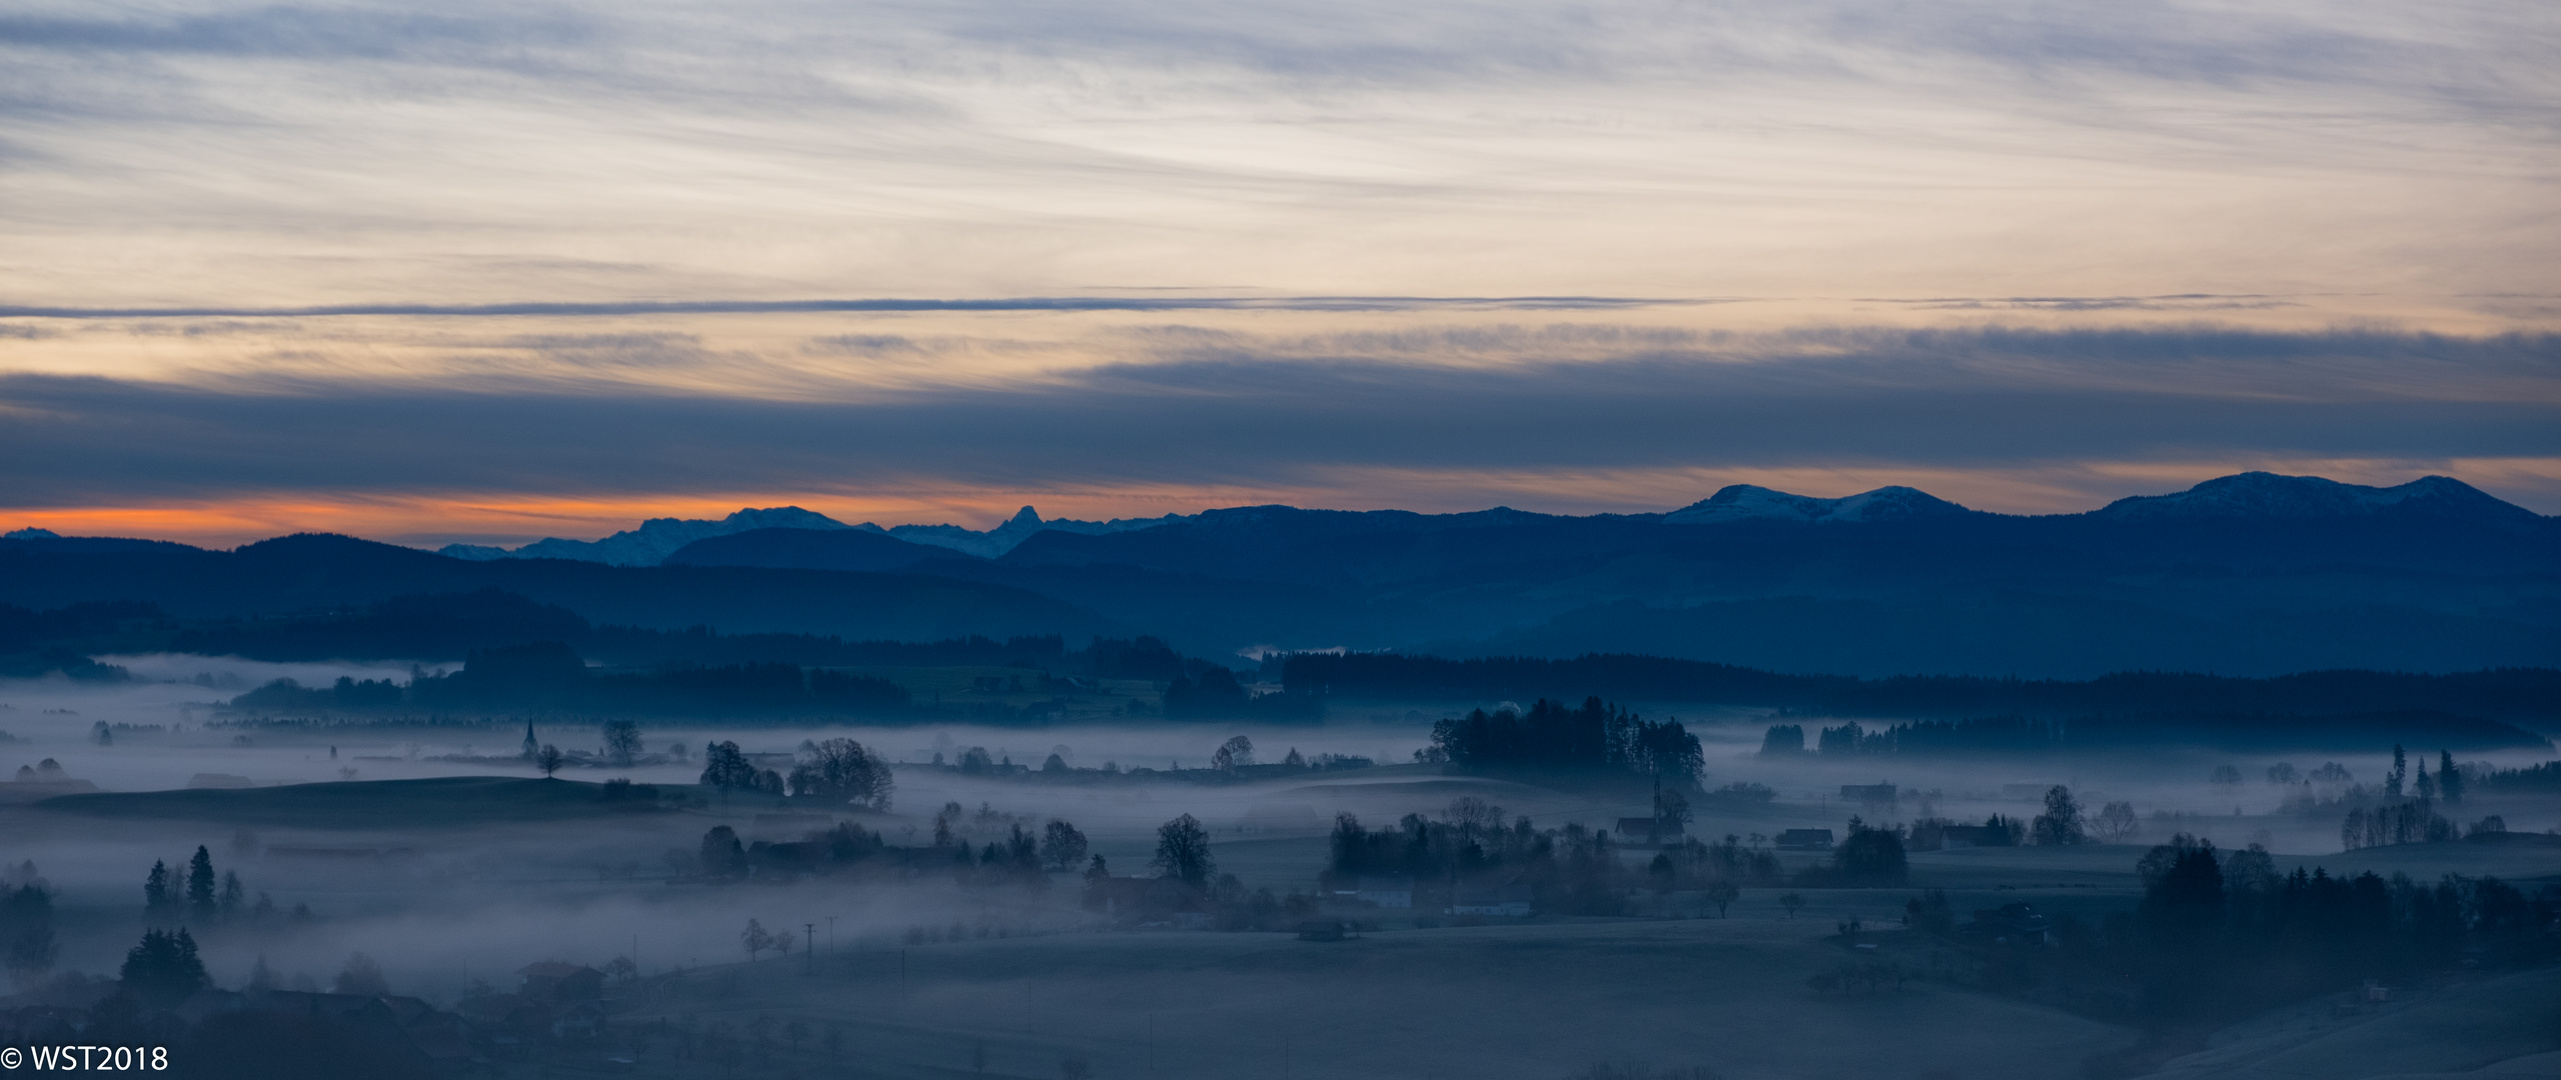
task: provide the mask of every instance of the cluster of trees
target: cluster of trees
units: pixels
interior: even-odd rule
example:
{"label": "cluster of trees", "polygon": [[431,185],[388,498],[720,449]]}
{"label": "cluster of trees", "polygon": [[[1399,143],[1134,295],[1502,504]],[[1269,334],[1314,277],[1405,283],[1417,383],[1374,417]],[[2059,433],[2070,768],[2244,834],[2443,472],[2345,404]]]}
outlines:
{"label": "cluster of trees", "polygon": [[[2561,912],[2561,887],[2544,885],[2531,894],[2495,878],[2448,875],[2429,885],[2403,875],[2335,877],[2320,868],[2281,876],[2260,846],[2229,853],[2184,834],[2148,851],[2136,864],[2146,892],[2134,911],[2111,914],[2096,926],[2066,914],[2051,924],[2052,949],[1974,938],[1989,982],[2013,988],[2050,987],[2058,1000],[2090,1011],[2171,1021],[2229,1018],[2372,979],[2390,982],[2467,965],[2526,966],[2561,956],[2554,929]],[[2118,991],[2129,984],[2138,989],[2130,999]]]}
{"label": "cluster of trees", "polygon": [[2478,834],[2506,832],[2504,820],[2495,814],[2484,818],[2467,828],[2440,814],[2439,807],[2462,806],[2468,785],[2465,772],[2456,766],[2449,752],[2440,750],[2439,767],[2432,775],[2423,756],[2419,760],[2414,782],[2404,746],[2393,746],[2393,764],[2384,781],[2380,801],[2369,802],[2361,787],[2345,800],[2353,803],[2341,825],[2341,843],[2346,850],[2409,843],[2452,840]]}
{"label": "cluster of trees", "polygon": [[2045,792],[2043,812],[2026,822],[1999,814],[1990,815],[1980,826],[1964,826],[1945,818],[1923,818],[1908,825],[1870,826],[1857,816],[1849,820],[1847,837],[1834,848],[1831,865],[1810,867],[1799,874],[1798,883],[1811,887],[1877,887],[1901,885],[1907,878],[1907,849],[1934,850],[1943,846],[1949,829],[1969,828],[1972,842],[1979,846],[2074,845],[2100,840],[2120,840],[2130,837],[2139,826],[2131,803],[2109,802],[2096,817],[2088,816],[2068,787],[2057,785]]}
{"label": "cluster of trees", "polygon": [[[1872,730],[1855,721],[1817,729],[1814,750],[1827,757],[2049,752],[2177,743],[2249,749],[2316,742],[2345,744],[2417,730],[2470,749],[2543,745],[2541,737],[2500,721],[2427,710],[2325,714],[2210,711],[2053,717],[2010,715],[1950,720],[1911,720]],[[1781,723],[1766,729],[1761,754],[1786,757],[1806,752],[1806,727],[1798,723]]]}
{"label": "cluster of trees", "polygon": [[840,737],[817,741],[803,741],[788,781],[795,796],[812,797],[835,803],[848,803],[876,810],[887,810],[895,784],[888,763],[854,740]]}
{"label": "cluster of trees", "polygon": [[129,951],[120,971],[123,988],[145,1004],[158,1008],[171,1008],[211,983],[200,957],[197,944],[187,928],[182,927],[173,932],[154,929],[147,930],[141,942]]}
{"label": "cluster of trees", "polygon": [[1506,709],[1490,714],[1479,708],[1460,718],[1444,718],[1434,725],[1430,756],[1463,767],[1485,769],[1523,769],[1629,773],[1650,776],[1675,789],[1693,789],[1704,764],[1699,742],[1677,719],[1653,723],[1593,696],[1576,709],[1541,697],[1524,715]]}
{"label": "cluster of trees", "polygon": [[20,985],[32,983],[51,969],[60,952],[53,922],[55,891],[38,873],[30,860],[0,876],[0,962]]}
{"label": "cluster of trees", "polygon": [[[278,914],[272,899],[262,891],[254,904],[247,903],[245,887],[236,870],[217,874],[208,848],[200,844],[182,874],[156,859],[143,884],[146,918],[188,921],[201,928],[241,916],[259,924],[272,921]],[[297,905],[291,916],[298,920],[312,916],[306,905]],[[255,840],[240,840],[235,847]]]}
{"label": "cluster of trees", "polygon": [[1629,892],[1646,887],[1660,892],[1775,883],[1779,870],[1775,855],[1758,846],[1744,847],[1736,836],[1712,845],[1694,839],[1660,853],[1642,874],[1628,872],[1609,833],[1575,824],[1539,830],[1526,816],[1505,823],[1503,809],[1471,796],[1454,801],[1437,819],[1411,813],[1389,828],[1369,829],[1353,814],[1339,814],[1329,838],[1330,860],[1319,881],[1327,890],[1343,888],[1365,876],[1390,875],[1412,878],[1420,907],[1439,904],[1458,888],[1475,885],[1509,884],[1530,886],[1538,909],[1590,915],[1623,914]]}
{"label": "cluster of trees", "polygon": [[779,796],[787,793],[782,773],[771,769],[760,769],[746,757],[736,741],[707,742],[704,754],[705,767],[698,780],[702,785],[725,791],[749,791]]}

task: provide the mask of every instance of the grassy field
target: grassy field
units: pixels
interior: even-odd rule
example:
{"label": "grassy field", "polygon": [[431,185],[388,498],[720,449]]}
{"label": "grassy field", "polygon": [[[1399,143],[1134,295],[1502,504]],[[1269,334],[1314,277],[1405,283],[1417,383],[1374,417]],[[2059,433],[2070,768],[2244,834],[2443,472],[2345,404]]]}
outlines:
{"label": "grassy field", "polygon": [[[325,976],[351,948],[378,953],[409,987],[443,999],[462,982],[547,957],[599,964],[629,947],[644,948],[653,969],[740,954],[729,943],[749,915],[781,928],[842,914],[845,948],[835,954],[693,968],[640,983],[641,1006],[615,1020],[770,1035],[739,1061],[674,1056],[668,1036],[637,1057],[639,1076],[1053,1077],[1073,1057],[1102,1077],[1382,1077],[1559,1079],[1603,1059],[1711,1068],[1730,1080],[1831,1077],[1912,1080],[2079,1076],[2085,1059],[2120,1056],[2142,1033],[1940,978],[1945,949],[1898,928],[1903,903],[1923,888],[1945,889],[1958,915],[2016,900],[2094,920],[2135,905],[2140,844],[1913,852],[1908,889],[1747,888],[1726,919],[1541,919],[1521,924],[1414,928],[1414,912],[1374,912],[1384,929],[1345,943],[1298,942],[1291,934],[1099,930],[1075,907],[1072,881],[1036,895],[959,888],[943,877],[706,885],[666,880],[662,852],[681,858],[717,822],[751,837],[792,838],[808,825],[771,797],[693,798],[682,810],[602,797],[601,785],[499,776],[66,796],[5,812],[16,846],[69,880],[63,925],[94,970],[131,942],[135,887],[148,864],[255,826],[271,856],[216,855],[288,904],[309,898],[326,918],[284,939],[208,938],[209,955],[228,980],[255,955]],[[1187,809],[1209,819],[1219,868],[1280,892],[1311,887],[1327,858],[1323,826],[1341,809],[1379,825],[1474,794],[1546,821],[1610,819],[1625,792],[1561,790],[1397,768],[1315,783],[1050,785],[903,772],[901,813],[860,818],[896,835],[924,825],[944,799],[1074,817],[1121,873],[1142,872],[1158,822]],[[2306,1002],[2217,1031],[2161,1075],[2210,1079],[2535,1074],[2533,1056],[2561,1049],[2561,971],[2403,986],[2382,1006],[2341,1010],[2337,996]],[[2561,879],[2561,844],[2436,843],[2277,859],[2280,871],[2319,864],[2334,874],[2495,875],[2526,886]],[[291,844],[409,847],[411,863],[340,868],[296,865],[271,854]],[[1882,956],[1923,975],[1898,988],[1817,993],[1808,977]],[[1703,813],[1698,832],[1759,831],[1839,811],[1787,803]],[[1014,935],[897,947],[904,929],[965,923]],[[1271,807],[1303,808],[1306,828],[1246,828]],[[1636,913],[1701,910],[1638,892]],[[608,1050],[579,1050],[546,1064],[599,1063]],[[1869,928],[1853,941],[1835,934],[1852,917]],[[1793,891],[1807,902],[1793,919],[1778,900]],[[1823,856],[1786,852],[1790,871]]]}
{"label": "grassy field", "polygon": [[540,821],[657,812],[651,801],[603,799],[603,785],[573,781],[495,777],[450,777],[424,779],[301,784],[247,789],[216,789],[68,795],[45,800],[31,808],[42,813],[129,820],[178,820],[323,829],[369,829],[396,825],[433,827]]}
{"label": "grassy field", "polygon": [[[1076,1056],[1102,1077],[1437,1078],[1559,1078],[1602,1059],[1710,1067],[1731,1078],[2044,1077],[2068,1075],[2080,1059],[2132,1043],[2136,1033],[2006,998],[1915,982],[1900,991],[1816,995],[1807,977],[1857,957],[1824,920],[1763,917],[1670,922],[1601,921],[1383,932],[1343,943],[1300,942],[1287,935],[1160,932],[1081,934],[878,950],[821,960],[814,975],[798,959],[704,969],[659,982],[642,1017],[748,1032],[760,1016],[843,1032],[843,1057],[776,1044],[760,1075],[931,1077],[970,1075],[982,1047],[988,1076],[1051,1077]],[[716,1065],[649,1054],[645,1075],[721,1075]],[[1870,936],[1892,948],[1900,932]]]}

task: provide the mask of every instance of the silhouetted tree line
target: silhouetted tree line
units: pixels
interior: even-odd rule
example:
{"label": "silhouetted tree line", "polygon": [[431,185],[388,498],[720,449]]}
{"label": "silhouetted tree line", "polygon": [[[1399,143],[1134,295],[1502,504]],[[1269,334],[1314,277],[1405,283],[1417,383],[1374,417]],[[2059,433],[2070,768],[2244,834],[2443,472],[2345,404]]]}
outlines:
{"label": "silhouetted tree line", "polygon": [[2498,794],[2561,794],[2561,761],[2553,761],[2523,768],[2489,771],[2479,779],[2478,785],[2483,792]]}
{"label": "silhouetted tree line", "polygon": [[569,609],[493,588],[464,593],[417,594],[391,598],[363,608],[301,616],[167,623],[162,646],[170,650],[276,660],[458,658],[477,650],[541,641],[562,641],[586,654],[623,666],[681,663],[713,665],[759,662],[797,663],[806,666],[883,666],[1044,665],[1066,653],[1059,635],[1020,636],[1000,641],[977,635],[931,642],[847,641],[838,636],[777,633],[725,634],[708,625],[676,630],[592,623]]}
{"label": "silhouetted tree line", "polygon": [[1828,675],[1792,675],[1708,662],[1625,654],[1591,654],[1569,659],[1502,657],[1456,659],[1392,653],[1324,654],[1292,654],[1281,662],[1287,687],[1326,697],[1362,700],[1490,700],[1600,696],[1616,700],[1689,701],[1768,707],[1831,715],[1960,714],[2070,715],[2186,712],[2347,714],[2419,710],[2504,718],[2561,719],[2561,668],[2508,668],[2442,675],[2340,669],[2257,679],[2160,672],[2117,673],[2086,680],[2037,680],[1956,676],[1901,676],[1871,679]]}
{"label": "silhouetted tree line", "polygon": [[306,688],[286,678],[232,699],[234,709],[283,712],[329,711],[496,709],[645,714],[735,715],[900,713],[911,701],[905,688],[881,679],[786,663],[757,663],[638,672],[593,673],[574,649],[564,643],[552,642],[473,651],[462,670],[448,675],[415,674],[405,686],[385,680],[340,680],[330,688]]}
{"label": "silhouetted tree line", "polygon": [[[297,904],[289,915],[280,912],[268,894],[260,892],[253,904],[237,871],[216,872],[208,847],[200,844],[183,870],[172,869],[164,861],[156,860],[144,879],[144,914],[147,919],[184,923],[203,930],[232,922],[252,926],[271,926],[285,921],[306,922],[314,917],[307,904]],[[245,833],[235,838],[235,855],[245,848],[254,850],[255,841]]]}
{"label": "silhouetted tree line", "polygon": [[1650,721],[1594,697],[1577,707],[1539,698],[1524,715],[1505,709],[1490,714],[1479,708],[1461,718],[1444,718],[1434,725],[1430,757],[1463,767],[1482,769],[1527,769],[1594,772],[1621,772],[1657,778],[1663,784],[1683,791],[1694,787],[1704,764],[1699,742],[1678,720]]}
{"label": "silhouetted tree line", "polygon": [[817,875],[911,877],[923,874],[946,874],[962,885],[983,888],[1009,887],[1038,892],[1050,887],[1049,872],[1075,869],[1087,859],[1088,840],[1069,822],[1053,818],[1036,831],[1017,821],[1006,821],[1004,831],[979,844],[962,831],[968,816],[956,802],[937,812],[932,842],[923,845],[893,846],[879,833],[849,821],[806,833],[800,841],[746,843],[730,825],[714,826],[704,834],[695,853],[671,852],[667,861],[683,878],[711,882]]}
{"label": "silhouetted tree line", "polygon": [[[1953,720],[1919,720],[1870,729],[1855,721],[1818,728],[1813,749],[1824,756],[1942,755],[2090,750],[2175,743],[2241,750],[2307,745],[2366,744],[2393,737],[2422,735],[2445,744],[2482,749],[2548,745],[2548,739],[2503,722],[2424,709],[2332,715],[2219,712],[2192,712],[2066,717],[1995,716]],[[1807,751],[1804,725],[1786,722],[1768,727],[1760,753],[1780,757]]]}
{"label": "silhouetted tree line", "polygon": [[431,1080],[441,1074],[418,1040],[449,1036],[444,1044],[484,1054],[496,1048],[459,1018],[410,999],[392,999],[408,1007],[395,1014],[380,999],[390,994],[377,965],[361,954],[352,955],[329,995],[280,991],[262,959],[239,992],[221,990],[209,979],[195,935],[183,927],[173,930],[150,928],[126,955],[115,980],[86,980],[74,973],[35,992],[42,1004],[0,1011],[0,1041],[14,1047],[12,1064],[36,1071],[89,1071],[180,1076],[210,1080],[333,1080],[358,1076],[383,1080]]}
{"label": "silhouetted tree line", "polygon": [[1631,872],[1617,854],[1622,845],[1605,830],[1591,830],[1577,824],[1539,830],[1526,816],[1504,823],[1502,809],[1469,796],[1456,801],[1437,819],[1409,813],[1394,826],[1372,830],[1350,813],[1338,814],[1329,839],[1330,859],[1319,880],[1326,891],[1350,888],[1361,878],[1385,875],[1411,878],[1417,891],[1416,907],[1438,909],[1460,887],[1523,884],[1531,888],[1537,910],[1589,915],[1624,915],[1633,891],[1713,890],[1714,885],[1761,886],[1778,883],[1781,869],[1774,853],[1730,835],[1714,845],[1692,838],[1661,850],[1643,872]]}
{"label": "silhouetted tree line", "polygon": [[149,651],[165,637],[169,619],[156,605],[132,601],[80,602],[61,608],[41,611],[0,603],[0,677],[32,678],[59,672],[76,682],[109,683],[130,680],[130,672],[119,666],[99,663],[90,657],[95,653],[128,653]]}
{"label": "silhouetted tree line", "polygon": [[2183,833],[2146,853],[2136,864],[2146,892],[2134,911],[2112,913],[2096,926],[2067,914],[2052,921],[2044,948],[2033,937],[1998,933],[1996,913],[1979,912],[1973,927],[1957,927],[1946,917],[1916,919],[1916,925],[1969,943],[1983,962],[1983,979],[1998,988],[2045,990],[2067,1006],[2113,1018],[2179,1023],[2227,1019],[2372,979],[2388,985],[2437,972],[2477,965],[2489,969],[2532,966],[2560,958],[2561,887],[2543,885],[2531,893],[2496,878],[2447,875],[2430,884],[2403,875],[2334,877],[2321,868],[2279,875],[2269,854],[2258,845],[2228,854]]}

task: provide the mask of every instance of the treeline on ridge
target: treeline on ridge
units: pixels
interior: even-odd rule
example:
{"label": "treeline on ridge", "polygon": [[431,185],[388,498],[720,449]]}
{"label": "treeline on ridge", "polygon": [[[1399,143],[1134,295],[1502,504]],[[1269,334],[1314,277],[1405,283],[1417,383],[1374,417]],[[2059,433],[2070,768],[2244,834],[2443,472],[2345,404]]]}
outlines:
{"label": "treeline on ridge", "polygon": [[2452,750],[2549,749],[2551,741],[2506,723],[2431,710],[2398,710],[2322,715],[2193,711],[2189,712],[2044,718],[2012,715],[1951,720],[1921,720],[1871,728],[1854,721],[1830,726],[1781,723],[1766,729],[1761,755],[1786,756],[1811,752],[1833,757],[2086,751],[2177,743],[2242,752],[2322,744],[2363,745],[2385,743],[2423,733]]}
{"label": "treeline on ridge", "polygon": [[638,714],[790,714],[879,715],[903,712],[911,705],[909,691],[887,680],[788,663],[754,663],[646,671],[596,672],[571,647],[556,641],[472,652],[463,670],[446,675],[416,674],[409,683],[342,678],[329,688],[305,688],[285,678],[232,699],[233,709],[264,713],[276,712],[499,709]]}
{"label": "treeline on ridge", "polygon": [[2039,680],[1969,676],[1898,676],[1882,678],[1781,673],[1711,662],[1626,654],[1589,654],[1569,659],[1510,656],[1458,659],[1394,653],[1299,653],[1282,660],[1283,683],[1290,691],[1338,699],[1398,701],[1575,699],[1595,695],[1618,701],[1690,702],[1756,706],[1830,716],[2073,715],[2215,712],[2235,714],[2439,712],[2529,721],[2561,719],[2561,668],[2506,668],[2440,675],[2362,670],[2316,671],[2261,679],[2167,672],[2124,672],[2083,680]]}

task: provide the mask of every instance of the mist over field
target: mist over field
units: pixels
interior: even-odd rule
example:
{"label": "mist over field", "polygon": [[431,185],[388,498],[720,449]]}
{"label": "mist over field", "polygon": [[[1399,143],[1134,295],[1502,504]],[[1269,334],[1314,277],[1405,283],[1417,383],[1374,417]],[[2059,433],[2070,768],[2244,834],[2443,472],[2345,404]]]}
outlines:
{"label": "mist over field", "polygon": [[[2341,797],[2390,773],[2394,748],[2324,740],[2240,751],[2166,742],[2141,752],[1858,755],[1812,745],[1826,720],[1718,703],[1630,702],[1638,718],[1678,719],[1697,744],[1697,772],[1681,781],[1687,836],[1757,854],[1720,912],[1714,885],[1648,874],[1657,846],[1625,830],[1658,814],[1656,778],[1456,767],[1436,760],[1450,721],[1526,708],[1519,701],[1333,703],[1318,721],[772,722],[652,716],[637,722],[638,758],[614,765],[600,717],[530,716],[536,741],[578,753],[552,780],[520,755],[527,717],[302,721],[248,715],[227,703],[258,686],[431,679],[463,666],[444,662],[285,663],[148,652],[100,655],[131,679],[87,685],[60,676],[0,682],[0,771],[49,762],[93,795],[15,783],[4,862],[43,876],[60,945],[50,973],[21,972],[24,994],[77,996],[81,972],[112,974],[147,925],[144,882],[153,862],[183,869],[199,847],[242,884],[238,908],[184,916],[212,986],[362,991],[375,970],[389,991],[476,1016],[543,960],[618,972],[604,994],[624,1035],[552,1039],[547,1055],[622,1057],[672,1076],[725,1067],[730,1054],[793,1063],[831,1030],[862,1073],[964,1068],[1043,1076],[1077,1060],[1101,1075],[1222,1075],[1286,1052],[1292,1075],[1561,1076],[1601,1061],[1673,1062],[1737,1076],[1839,1075],[1898,1045],[1968,1076],[2044,1076],[2146,1045],[2139,1016],[2029,1018],[2034,1003],[1929,950],[1895,961],[1906,986],[1858,991],[1839,981],[1866,956],[1930,934],[1910,921],[1923,891],[1958,913],[2026,901],[2043,917],[2099,924],[2143,899],[2138,857],[2183,834],[2227,851],[2267,851],[2271,871],[2543,880],[2561,874],[2561,847],[2529,843],[2561,825],[2561,798],[2475,793],[2461,813],[2473,822],[2495,815],[2527,844],[2447,843],[2341,851]],[[1450,915],[1460,891],[1379,907],[1340,866],[1341,814],[1391,831],[1490,815],[1485,827],[1622,833],[1602,876],[1626,891],[1603,908],[1561,892],[1527,915]],[[751,762],[786,765],[810,743],[853,738],[888,766],[885,808],[703,784],[708,749],[729,741]],[[1096,855],[1112,875],[1154,876],[1162,826],[1186,814],[1201,823],[1230,914],[1131,911],[1084,873]],[[1946,846],[1920,840],[1939,823],[2037,819],[2059,785],[2089,810],[2126,803],[2132,818],[2071,845]],[[1852,817],[1911,843],[1904,888],[1830,880],[1837,850],[1778,849],[1788,829],[1849,830]],[[1545,1032],[1529,1045],[1405,1016],[1395,986],[1464,998]],[[923,858],[796,866],[761,852],[820,835],[844,822]],[[1058,820],[1082,833],[1084,859],[1018,873],[998,848]],[[1690,1037],[1692,1009],[1720,1016],[1773,996],[1792,1003],[1755,1026]],[[2465,774],[2488,777],[2549,758],[2549,744],[2461,753]],[[734,878],[706,872],[705,838],[721,827],[761,853]],[[1794,1026],[1846,1022],[1861,1033],[1811,1047]],[[1290,756],[1367,759],[1359,768],[1274,767]],[[1947,1030],[1997,1022],[2022,1029],[1997,1044]],[[1783,724],[1806,730],[1804,752],[1771,752]],[[607,797],[606,779],[655,788],[644,801]],[[1869,1001],[1893,1000],[1920,1028],[1866,1013]],[[1358,940],[1297,941],[1317,918]],[[1602,1019],[1655,1009],[1666,1020],[1623,1028]],[[1254,916],[1256,893],[1293,911]]]}

